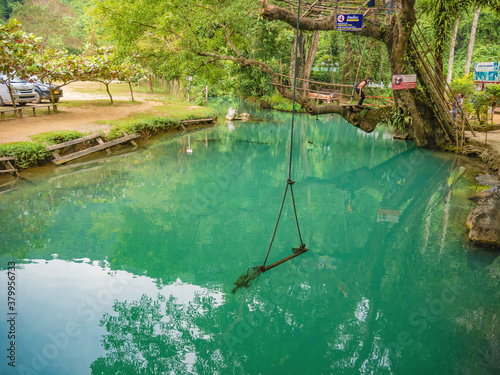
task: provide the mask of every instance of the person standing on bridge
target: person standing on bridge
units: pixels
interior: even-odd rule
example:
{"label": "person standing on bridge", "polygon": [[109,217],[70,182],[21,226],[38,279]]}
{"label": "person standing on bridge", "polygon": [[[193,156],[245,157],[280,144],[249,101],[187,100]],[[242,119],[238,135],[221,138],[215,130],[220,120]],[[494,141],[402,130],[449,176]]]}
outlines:
{"label": "person standing on bridge", "polygon": [[360,97],[358,104],[359,105],[361,106],[362,105],[365,98],[365,95],[363,91],[364,87],[366,87],[368,84],[372,79],[373,78],[369,77],[364,80],[355,84],[354,88],[356,91],[356,92]]}

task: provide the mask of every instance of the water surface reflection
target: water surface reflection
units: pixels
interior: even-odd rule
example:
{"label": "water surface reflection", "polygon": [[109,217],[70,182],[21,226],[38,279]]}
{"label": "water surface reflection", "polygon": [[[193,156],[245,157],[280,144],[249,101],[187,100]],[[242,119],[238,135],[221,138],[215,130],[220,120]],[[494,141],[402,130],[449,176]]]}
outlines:
{"label": "water surface reflection", "polygon": [[[273,120],[226,123],[180,136],[169,135],[145,148],[119,158],[57,170],[50,177],[18,182],[15,189],[0,196],[2,260],[24,260],[19,269],[19,307],[24,319],[19,325],[19,364],[46,374],[260,373],[264,374],[357,373],[494,373],[498,368],[498,261],[473,255],[465,248],[463,220],[470,207],[466,198],[474,190],[467,167],[451,155],[417,149],[413,144],[395,141],[383,127],[370,134],[359,132],[339,118],[298,116],[293,159],[294,190],[302,233],[309,252],[261,276],[252,287],[231,295],[235,279],[250,266],[261,264],[267,250],[281,200],[288,170],[289,115],[272,113]],[[288,256],[297,242],[292,208],[287,205],[269,261]],[[248,109],[255,119],[272,115]],[[55,351],[42,352],[46,345],[54,345]]]}

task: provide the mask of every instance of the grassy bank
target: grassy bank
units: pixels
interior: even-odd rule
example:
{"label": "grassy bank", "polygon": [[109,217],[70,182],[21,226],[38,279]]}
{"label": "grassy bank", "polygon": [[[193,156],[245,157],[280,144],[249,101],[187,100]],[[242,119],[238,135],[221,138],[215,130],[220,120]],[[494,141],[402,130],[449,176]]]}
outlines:
{"label": "grassy bank", "polygon": [[113,127],[106,137],[110,140],[121,137],[124,130],[127,134],[136,133],[140,133],[144,136],[149,136],[169,129],[178,127],[183,120],[191,120],[211,118],[215,118],[217,115],[214,109],[196,106],[188,103],[179,102],[175,103],[166,103],[153,109],[155,110],[148,113],[139,113],[122,119],[114,120],[105,120],[99,121],[96,123],[112,125]]}
{"label": "grassy bank", "polygon": [[[108,121],[104,120],[98,122],[102,124],[107,124],[112,126],[111,130],[107,133],[102,133],[102,138],[106,140],[112,140],[121,137],[124,130],[127,134],[136,133],[140,133],[145,138],[155,134],[178,128],[182,120],[193,120],[211,118],[215,118],[218,114],[212,109],[204,107],[195,106],[189,103],[181,102],[175,102],[173,103],[166,103],[147,113],[140,113],[121,119]],[[83,137],[90,133],[83,133],[76,131],[63,130],[42,133],[31,136],[32,141],[15,142],[0,144],[0,154],[7,156],[12,156],[16,158],[15,165],[19,168],[26,168],[40,165],[50,160],[51,156],[50,152],[46,151],[46,145],[51,145],[60,143]],[[89,106],[89,101],[84,104]],[[78,103],[80,106],[84,103]]]}

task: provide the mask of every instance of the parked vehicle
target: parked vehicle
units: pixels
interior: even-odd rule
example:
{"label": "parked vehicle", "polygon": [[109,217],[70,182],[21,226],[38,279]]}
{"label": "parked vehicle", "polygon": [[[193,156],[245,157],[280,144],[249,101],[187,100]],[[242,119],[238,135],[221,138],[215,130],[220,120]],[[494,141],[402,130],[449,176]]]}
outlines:
{"label": "parked vehicle", "polygon": [[[58,87],[52,84],[51,85],[43,83],[40,81],[34,80],[36,81],[33,81],[35,92],[36,99],[33,102],[37,104],[41,102],[43,100],[47,100],[51,101],[50,94],[50,87],[54,88]],[[63,95],[63,92],[61,88],[54,90],[54,102],[57,103]]]}
{"label": "parked vehicle", "polygon": [[[17,105],[24,105],[31,102],[36,99],[34,85],[27,81],[22,80],[16,77],[14,77],[10,82],[11,87],[14,100]],[[6,104],[12,104],[12,100],[10,95],[6,76],[0,76],[0,107]]]}

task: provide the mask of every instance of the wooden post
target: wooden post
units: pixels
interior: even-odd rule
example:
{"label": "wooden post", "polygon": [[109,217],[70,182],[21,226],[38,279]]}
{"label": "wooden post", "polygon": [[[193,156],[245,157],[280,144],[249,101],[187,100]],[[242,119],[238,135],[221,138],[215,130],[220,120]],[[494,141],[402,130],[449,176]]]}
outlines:
{"label": "wooden post", "polygon": [[205,91],[206,89],[205,96],[205,101],[207,104],[208,100],[208,85],[206,85]]}
{"label": "wooden post", "polygon": [[278,261],[277,261],[270,265],[264,267],[262,272],[265,272],[281,264],[298,256],[302,254],[303,253],[308,251],[308,249],[304,248],[304,249],[290,255]]}
{"label": "wooden post", "polygon": [[282,64],[282,60],[280,57],[280,85],[284,84],[283,83],[283,71]]}
{"label": "wooden post", "polygon": [[465,142],[465,122],[463,116],[463,112],[462,115],[462,127],[461,131],[462,135],[461,143],[462,147],[464,146]]}
{"label": "wooden post", "polygon": [[[106,143],[100,138],[102,137],[98,137],[97,139],[96,137],[96,141],[97,141],[99,145],[103,145]],[[109,156],[111,154],[111,150],[108,149],[110,148],[106,148],[105,151]]]}

